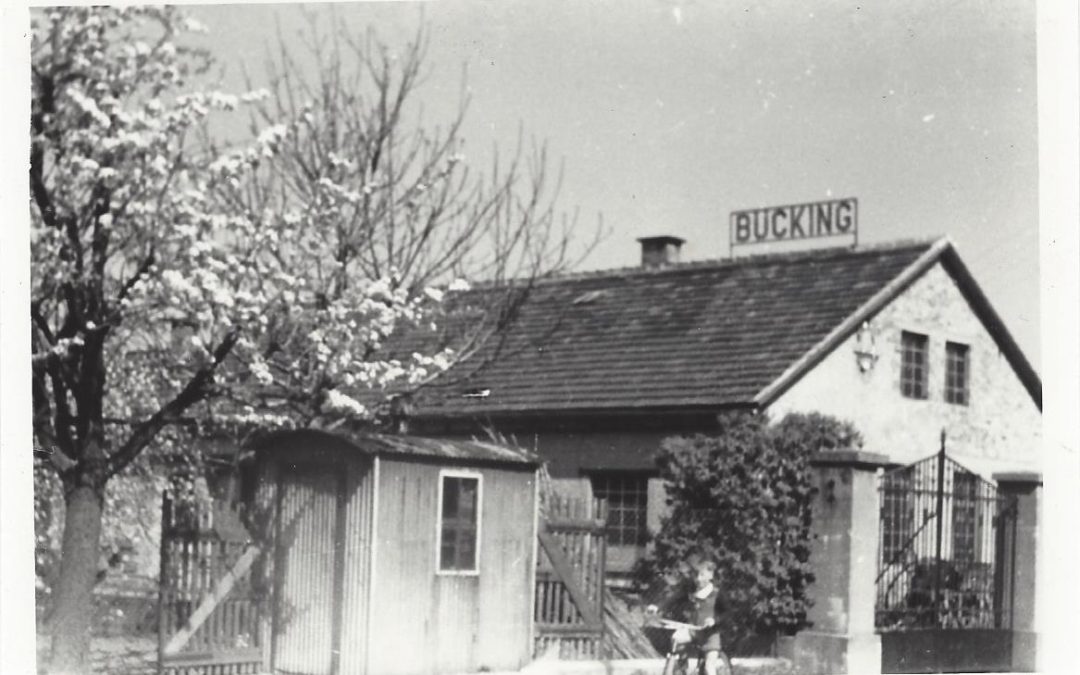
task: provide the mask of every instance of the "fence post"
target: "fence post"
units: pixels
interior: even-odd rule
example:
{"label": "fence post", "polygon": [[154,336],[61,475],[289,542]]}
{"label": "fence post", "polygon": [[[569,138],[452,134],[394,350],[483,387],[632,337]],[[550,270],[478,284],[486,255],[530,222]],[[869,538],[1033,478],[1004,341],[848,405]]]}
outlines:
{"label": "fence post", "polygon": [[1007,616],[1011,616],[1012,638],[1012,672],[1036,672],[1040,629],[1036,620],[1036,612],[1038,528],[1042,491],[1042,475],[1034,472],[1019,473],[996,473],[993,477],[997,481],[1000,493],[1008,500],[1014,500],[1015,508],[1012,537],[1006,538],[1006,558],[1011,561],[1010,570],[1011,579],[1005,579],[1009,586],[1003,596],[1008,599]]}
{"label": "fence post", "polygon": [[812,507],[812,530],[816,536],[811,545],[810,563],[816,580],[807,591],[813,604],[808,614],[813,628],[778,640],[778,653],[793,661],[797,671],[809,675],[828,673],[881,673],[881,640],[874,627],[875,581],[876,576],[880,511],[876,470],[889,462],[884,456],[856,451],[820,453],[811,460],[818,492]]}
{"label": "fence post", "polygon": [[158,655],[156,672],[160,675],[164,672],[164,650],[167,629],[166,614],[169,595],[168,590],[168,539],[167,534],[171,527],[171,512],[168,491],[164,489],[162,493],[161,510],[161,527],[159,539],[159,569],[157,615],[158,639]]}
{"label": "fence post", "polygon": [[946,434],[944,428],[941,432],[940,448],[937,458],[936,466],[935,507],[936,528],[935,537],[935,558],[933,591],[932,595],[934,607],[939,607],[941,595],[942,560],[942,545],[944,517],[944,499],[945,487],[944,482],[946,462],[945,445]]}

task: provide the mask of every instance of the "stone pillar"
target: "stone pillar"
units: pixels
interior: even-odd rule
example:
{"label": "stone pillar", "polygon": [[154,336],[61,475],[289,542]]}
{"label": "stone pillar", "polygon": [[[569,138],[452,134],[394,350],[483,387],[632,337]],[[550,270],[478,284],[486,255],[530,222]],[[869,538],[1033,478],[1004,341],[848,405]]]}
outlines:
{"label": "stone pillar", "polygon": [[878,468],[889,462],[884,456],[864,452],[846,451],[819,454],[812,460],[818,491],[813,507],[813,531],[816,536],[811,546],[810,562],[816,579],[808,591],[813,604],[808,614],[813,626],[791,638],[782,638],[778,644],[779,654],[792,660],[798,672],[808,674],[881,673],[881,640],[874,628],[879,520],[880,513],[876,474]]}
{"label": "stone pillar", "polygon": [[1011,591],[1006,585],[1005,610],[1011,622],[1013,632],[1012,649],[1012,672],[1033,672],[1037,670],[1037,656],[1040,628],[1037,621],[1035,604],[1037,584],[1038,525],[1040,518],[1042,483],[1041,473],[996,473],[993,477],[997,481],[1000,493],[1010,499],[1014,499],[1016,507],[1014,539],[1008,531],[1003,549],[1005,559],[996,562],[1007,570],[1011,570],[1013,584]]}

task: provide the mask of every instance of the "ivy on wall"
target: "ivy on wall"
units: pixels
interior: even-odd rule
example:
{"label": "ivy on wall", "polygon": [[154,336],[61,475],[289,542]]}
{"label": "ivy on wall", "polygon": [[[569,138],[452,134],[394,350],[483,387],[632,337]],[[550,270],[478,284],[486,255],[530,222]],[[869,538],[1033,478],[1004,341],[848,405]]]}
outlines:
{"label": "ivy on wall", "polygon": [[656,461],[666,485],[669,511],[646,556],[637,566],[636,577],[652,598],[664,593],[685,592],[680,586],[689,582],[687,561],[705,556],[717,562],[721,588],[730,608],[720,625],[730,654],[755,650],[751,643],[771,643],[772,638],[808,627],[807,611],[811,605],[806,593],[814,578],[810,562],[811,506],[815,493],[809,460],[814,453],[861,448],[861,437],[851,424],[818,414],[790,414],[772,425],[763,413],[740,412],[722,415],[716,434],[667,438],[662,445]]}

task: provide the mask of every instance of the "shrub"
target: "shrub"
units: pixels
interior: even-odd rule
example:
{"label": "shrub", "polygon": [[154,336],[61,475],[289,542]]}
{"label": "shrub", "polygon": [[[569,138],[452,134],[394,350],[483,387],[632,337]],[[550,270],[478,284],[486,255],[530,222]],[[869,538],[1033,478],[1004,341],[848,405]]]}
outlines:
{"label": "shrub", "polygon": [[809,626],[807,588],[814,579],[809,562],[811,535],[811,501],[815,493],[808,459],[816,452],[860,448],[862,439],[851,425],[826,416],[793,414],[770,426],[764,414],[743,412],[723,415],[716,435],[665,438],[656,461],[666,484],[669,511],[647,557],[637,565],[637,581],[653,589],[648,593],[679,592],[672,587],[686,578],[683,567],[687,558],[705,555],[717,561],[723,591],[731,605],[722,630],[733,651],[779,634],[790,634]]}

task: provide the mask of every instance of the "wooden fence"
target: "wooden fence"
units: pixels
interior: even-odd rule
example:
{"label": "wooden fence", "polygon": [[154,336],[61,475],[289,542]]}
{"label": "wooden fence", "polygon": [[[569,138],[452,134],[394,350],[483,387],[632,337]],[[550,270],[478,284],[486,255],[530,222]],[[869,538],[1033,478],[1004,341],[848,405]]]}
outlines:
{"label": "wooden fence", "polygon": [[567,498],[549,492],[545,495],[541,521],[535,603],[536,655],[554,652],[560,659],[588,659],[603,658],[604,645],[605,549],[606,505],[603,501]]}
{"label": "wooden fence", "polygon": [[260,637],[260,608],[251,583],[251,569],[260,552],[243,527],[239,512],[221,506],[174,500],[167,494],[163,497],[158,619],[158,673],[165,675],[238,675],[261,672],[263,663],[263,652]]}

